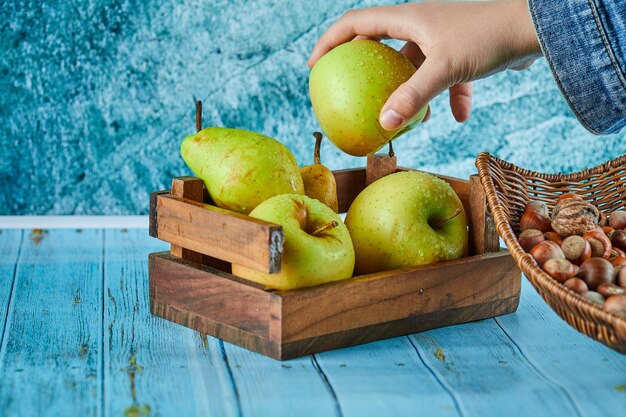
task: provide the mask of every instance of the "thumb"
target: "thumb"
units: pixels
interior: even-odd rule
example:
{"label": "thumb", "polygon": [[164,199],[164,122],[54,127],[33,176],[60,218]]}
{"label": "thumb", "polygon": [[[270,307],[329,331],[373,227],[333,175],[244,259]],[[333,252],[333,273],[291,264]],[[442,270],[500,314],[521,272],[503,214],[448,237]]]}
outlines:
{"label": "thumb", "polygon": [[380,122],[383,128],[388,131],[394,130],[401,127],[409,121],[433,98],[442,91],[447,88],[444,77],[444,69],[439,65],[437,60],[427,58],[412,76],[409,80],[399,86],[391,95],[383,107],[380,116]]}

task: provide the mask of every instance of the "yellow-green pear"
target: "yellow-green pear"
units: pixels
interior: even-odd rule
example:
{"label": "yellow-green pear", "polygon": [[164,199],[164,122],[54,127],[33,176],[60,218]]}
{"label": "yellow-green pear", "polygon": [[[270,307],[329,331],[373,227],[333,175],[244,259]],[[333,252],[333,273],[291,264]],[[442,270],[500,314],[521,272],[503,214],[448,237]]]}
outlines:
{"label": "yellow-green pear", "polygon": [[374,153],[390,140],[398,137],[422,121],[427,111],[427,105],[403,127],[392,131],[386,131],[379,122],[379,116],[383,106],[392,93],[415,73],[416,69],[407,57],[389,46],[373,40],[358,40],[341,44],[324,55],[311,70],[309,82],[310,96],[313,110],[324,133],[334,144],[346,153],[357,156],[364,156]]}
{"label": "yellow-green pear", "polygon": [[195,175],[203,180],[211,197],[217,206],[242,213],[247,214],[262,202],[274,196],[282,194],[304,194],[304,186],[297,162],[286,146],[274,139],[261,134],[244,130],[218,127],[209,127],[185,138],[181,145],[181,156]]}
{"label": "yellow-green pear", "polygon": [[316,140],[314,151],[314,164],[301,167],[301,173],[304,184],[305,194],[310,197],[318,200],[330,207],[333,211],[338,212],[338,201],[336,181],[332,171],[321,163],[320,154],[320,148],[323,137],[320,132],[314,132],[314,136]]}

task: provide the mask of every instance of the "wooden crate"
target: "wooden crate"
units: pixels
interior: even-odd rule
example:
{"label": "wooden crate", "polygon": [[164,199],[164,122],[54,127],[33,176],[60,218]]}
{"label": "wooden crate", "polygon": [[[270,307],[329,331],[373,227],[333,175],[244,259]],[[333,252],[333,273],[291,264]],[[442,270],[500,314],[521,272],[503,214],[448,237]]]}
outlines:
{"label": "wooden crate", "polygon": [[[274,290],[232,275],[229,266],[233,262],[267,272],[277,272],[280,268],[283,232],[280,226],[218,208],[212,204],[201,180],[191,177],[174,178],[171,191],[156,192],[151,195],[150,235],[171,243],[171,251],[149,254],[150,302],[152,314],[280,360],[445,326],[514,312],[519,304],[521,273],[507,250],[501,250],[493,221],[486,209],[485,197],[478,176],[472,176],[469,181],[439,176],[450,184],[459,196],[468,215],[470,243],[469,256],[458,260],[376,273],[311,287],[285,291]],[[335,171],[340,212],[345,212],[366,183],[366,168]]]}

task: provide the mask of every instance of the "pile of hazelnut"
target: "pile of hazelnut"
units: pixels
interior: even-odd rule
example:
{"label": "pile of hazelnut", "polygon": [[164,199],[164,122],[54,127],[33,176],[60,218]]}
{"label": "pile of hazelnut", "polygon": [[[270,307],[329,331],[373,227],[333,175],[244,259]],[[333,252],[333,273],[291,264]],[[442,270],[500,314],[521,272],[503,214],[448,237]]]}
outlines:
{"label": "pile of hazelnut", "polygon": [[608,216],[577,194],[568,193],[560,196],[551,214],[546,204],[538,201],[532,201],[526,205],[520,220],[521,232],[517,239],[524,250],[530,253],[540,267],[554,279],[590,302],[613,314],[626,318],[626,210],[615,211]]}

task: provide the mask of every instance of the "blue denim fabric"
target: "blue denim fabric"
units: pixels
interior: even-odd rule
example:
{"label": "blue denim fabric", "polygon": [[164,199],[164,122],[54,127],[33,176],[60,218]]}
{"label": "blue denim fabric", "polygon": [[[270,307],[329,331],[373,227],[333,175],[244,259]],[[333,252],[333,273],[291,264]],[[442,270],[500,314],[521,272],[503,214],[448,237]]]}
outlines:
{"label": "blue denim fabric", "polygon": [[607,134],[617,132],[626,125],[626,0],[529,0],[529,9],[541,47],[559,87],[571,108],[581,123],[590,131],[597,134]]}

